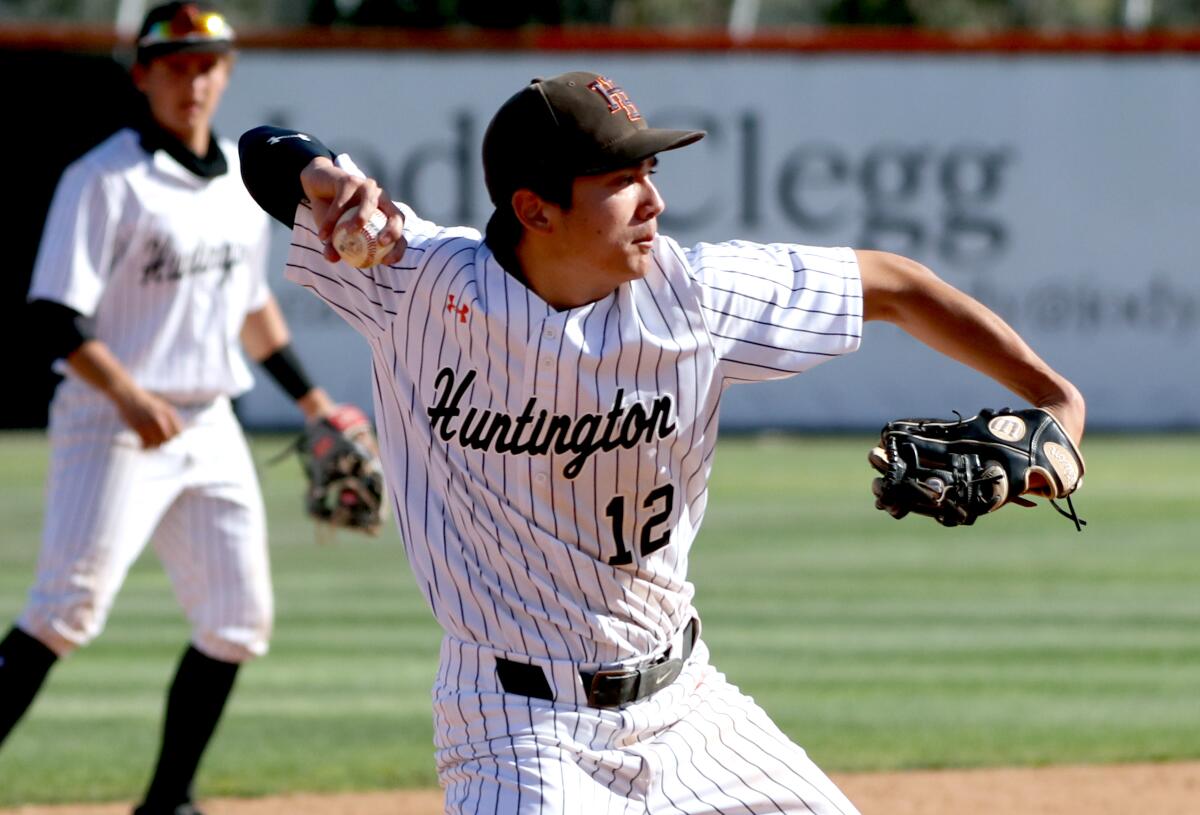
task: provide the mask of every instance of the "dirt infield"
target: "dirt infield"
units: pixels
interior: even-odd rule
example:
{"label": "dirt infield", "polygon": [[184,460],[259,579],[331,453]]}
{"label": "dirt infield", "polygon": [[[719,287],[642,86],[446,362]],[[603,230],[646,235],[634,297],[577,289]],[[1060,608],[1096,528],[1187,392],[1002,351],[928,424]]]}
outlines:
{"label": "dirt infield", "polygon": [[[1125,815],[1147,813],[1158,815],[1195,815],[1200,812],[1200,762],[1183,763],[949,771],[921,771],[833,775],[865,815],[1091,815]],[[205,802],[206,815],[433,815],[441,812],[441,795],[436,791],[403,791],[322,796],[304,795],[246,800],[218,799]],[[128,815],[129,805],[30,806],[0,811],[0,815]]]}

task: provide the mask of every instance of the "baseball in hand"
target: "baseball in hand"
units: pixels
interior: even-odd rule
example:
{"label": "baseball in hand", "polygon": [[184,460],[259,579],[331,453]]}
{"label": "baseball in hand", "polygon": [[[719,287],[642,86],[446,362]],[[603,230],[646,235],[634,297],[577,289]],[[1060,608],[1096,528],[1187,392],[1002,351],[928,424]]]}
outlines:
{"label": "baseball in hand", "polygon": [[358,207],[349,207],[339,219],[333,232],[331,242],[334,248],[344,261],[357,268],[366,268],[380,263],[388,248],[380,244],[378,237],[386,225],[388,217],[380,210],[376,210],[364,227],[356,229],[347,222],[358,212]]}

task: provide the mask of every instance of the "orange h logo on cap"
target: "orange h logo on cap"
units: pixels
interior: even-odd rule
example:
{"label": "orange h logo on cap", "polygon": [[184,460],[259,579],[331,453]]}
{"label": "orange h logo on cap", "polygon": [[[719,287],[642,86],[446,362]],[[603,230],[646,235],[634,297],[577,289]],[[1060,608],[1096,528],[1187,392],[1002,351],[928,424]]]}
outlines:
{"label": "orange h logo on cap", "polygon": [[631,122],[641,119],[642,117],[636,106],[621,87],[617,86],[608,77],[598,76],[588,87],[599,94],[605,101],[608,106],[610,113],[614,114],[623,110]]}

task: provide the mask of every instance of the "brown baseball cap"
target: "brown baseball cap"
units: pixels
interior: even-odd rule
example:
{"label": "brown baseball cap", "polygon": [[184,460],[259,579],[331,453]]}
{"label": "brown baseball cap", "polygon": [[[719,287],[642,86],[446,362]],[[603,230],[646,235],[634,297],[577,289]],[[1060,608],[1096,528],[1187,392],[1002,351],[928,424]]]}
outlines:
{"label": "brown baseball cap", "polygon": [[187,51],[220,53],[232,50],[234,42],[234,32],[217,6],[206,2],[169,2],[154,7],[146,14],[136,40],[137,60],[142,63],[169,54]]}
{"label": "brown baseball cap", "polygon": [[513,192],[541,179],[570,178],[607,172],[638,163],[661,152],[683,147],[702,139],[706,132],[650,128],[624,89],[605,76],[589,72],[572,72],[546,79],[535,79],[504,103],[490,122],[482,143],[485,181],[491,200],[498,206],[506,205]]}

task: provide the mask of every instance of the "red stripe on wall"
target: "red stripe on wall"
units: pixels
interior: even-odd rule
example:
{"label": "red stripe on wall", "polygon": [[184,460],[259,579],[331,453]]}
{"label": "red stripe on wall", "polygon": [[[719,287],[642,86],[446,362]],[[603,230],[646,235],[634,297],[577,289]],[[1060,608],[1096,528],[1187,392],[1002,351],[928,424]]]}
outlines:
{"label": "red stripe on wall", "polygon": [[[737,38],[723,30],[619,29],[594,27],[526,28],[509,32],[463,28],[427,30],[340,27],[242,31],[239,42],[246,49],[311,50],[531,51],[726,52],[820,54],[1062,54],[1138,55],[1200,52],[1200,30],[1142,32],[1059,32],[1010,31],[986,33],[946,32],[905,29],[783,29]],[[29,25],[0,25],[0,48],[102,52],[124,44],[110,27],[49,24]]]}

